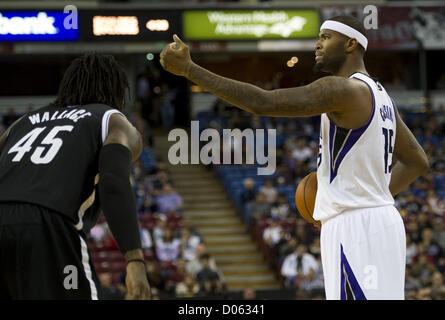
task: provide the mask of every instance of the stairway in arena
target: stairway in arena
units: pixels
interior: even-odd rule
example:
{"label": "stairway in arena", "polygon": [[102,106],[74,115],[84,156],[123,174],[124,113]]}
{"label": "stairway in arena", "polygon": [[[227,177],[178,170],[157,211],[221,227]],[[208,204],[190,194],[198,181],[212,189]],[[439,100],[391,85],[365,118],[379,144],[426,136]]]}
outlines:
{"label": "stairway in arena", "polygon": [[157,156],[168,164],[176,191],[182,196],[184,203],[184,218],[188,218],[191,222],[202,234],[208,253],[215,259],[218,269],[222,272],[228,289],[234,291],[242,290],[248,287],[259,289],[278,289],[280,285],[275,273],[268,265],[258,247],[246,229],[241,219],[237,214],[232,202],[227,196],[222,184],[213,171],[208,169],[203,165],[170,165],[167,158],[169,146],[173,143],[168,141],[167,135],[156,135],[154,141],[154,150]]}

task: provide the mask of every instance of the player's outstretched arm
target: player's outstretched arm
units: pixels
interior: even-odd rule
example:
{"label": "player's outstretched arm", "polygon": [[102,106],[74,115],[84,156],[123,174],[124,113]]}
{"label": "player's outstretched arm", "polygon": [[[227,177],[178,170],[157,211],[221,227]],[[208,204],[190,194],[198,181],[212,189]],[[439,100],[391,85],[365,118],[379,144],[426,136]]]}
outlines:
{"label": "player's outstretched arm", "polygon": [[340,112],[349,107],[355,108],[363,102],[363,97],[370,95],[368,87],[357,81],[341,77],[331,76],[325,77],[305,86],[286,89],[270,90],[265,90],[251,84],[238,81],[220,76],[205,69],[196,64],[191,60],[189,48],[175,34],[174,42],[167,45],[160,54],[160,62],[164,69],[174,74],[185,77],[224,100],[246,111],[262,116],[292,117],[317,115],[328,112]]}
{"label": "player's outstretched arm", "polygon": [[394,103],[396,115],[396,136],[393,155],[396,157],[397,161],[393,166],[391,175],[391,179],[389,187],[391,194],[395,196],[406,188],[422,174],[428,170],[429,166],[429,162],[427,156],[413,134],[402,120]]}
{"label": "player's outstretched arm", "polygon": [[104,215],[120,250],[124,255],[127,262],[127,275],[126,279],[127,291],[127,299],[148,299],[150,295],[140,237],[136,205],[130,180],[131,162],[139,157],[142,147],[141,137],[135,128],[130,124],[126,118],[118,114],[113,114],[110,119],[108,136],[102,148],[99,160],[99,180],[98,189]]}

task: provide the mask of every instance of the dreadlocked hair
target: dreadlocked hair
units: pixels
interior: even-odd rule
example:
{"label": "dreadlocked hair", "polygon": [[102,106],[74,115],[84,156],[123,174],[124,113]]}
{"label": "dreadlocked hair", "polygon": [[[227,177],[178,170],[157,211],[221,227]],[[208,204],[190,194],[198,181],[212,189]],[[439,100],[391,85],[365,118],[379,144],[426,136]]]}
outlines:
{"label": "dreadlocked hair", "polygon": [[60,84],[56,100],[52,104],[53,106],[62,107],[77,105],[83,105],[93,103],[97,103],[104,104],[122,111],[124,107],[124,98],[126,89],[129,89],[128,78],[122,66],[118,64],[114,57],[110,55],[105,55],[94,53],[87,53],[73,60],[65,72]]}

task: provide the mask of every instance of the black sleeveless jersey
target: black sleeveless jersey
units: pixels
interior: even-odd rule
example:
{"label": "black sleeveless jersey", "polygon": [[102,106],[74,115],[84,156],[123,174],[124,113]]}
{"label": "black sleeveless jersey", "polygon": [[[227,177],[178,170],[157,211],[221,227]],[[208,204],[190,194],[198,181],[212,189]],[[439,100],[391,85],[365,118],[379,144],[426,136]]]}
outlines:
{"label": "black sleeveless jersey", "polygon": [[99,214],[98,193],[94,191],[98,180],[98,162],[100,150],[108,134],[108,122],[111,115],[120,111],[105,105],[95,104],[81,106],[58,107],[48,106],[24,115],[11,129],[0,156],[0,202],[8,201],[34,203],[61,213],[73,222],[78,230],[88,231],[95,224]]}

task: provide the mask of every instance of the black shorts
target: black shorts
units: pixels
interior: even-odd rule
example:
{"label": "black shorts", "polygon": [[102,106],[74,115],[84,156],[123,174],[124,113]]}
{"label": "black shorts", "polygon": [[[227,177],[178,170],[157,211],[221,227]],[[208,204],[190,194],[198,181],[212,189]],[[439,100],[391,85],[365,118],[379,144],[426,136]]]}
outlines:
{"label": "black shorts", "polygon": [[69,220],[56,212],[40,206],[26,203],[0,203],[0,299],[97,299],[98,282],[95,270],[84,239]]}

